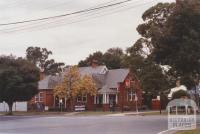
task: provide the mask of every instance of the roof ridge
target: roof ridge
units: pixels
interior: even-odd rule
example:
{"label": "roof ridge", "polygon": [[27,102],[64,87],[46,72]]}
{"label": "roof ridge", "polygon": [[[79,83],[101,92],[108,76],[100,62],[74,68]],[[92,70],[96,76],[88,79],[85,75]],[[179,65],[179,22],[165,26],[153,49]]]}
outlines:
{"label": "roof ridge", "polygon": [[129,68],[121,68],[117,69],[110,69],[107,71],[114,70],[129,70]]}
{"label": "roof ridge", "polygon": [[[88,67],[92,68],[92,66],[85,66],[83,67],[77,67],[80,68],[88,68]],[[99,65],[95,67],[104,67],[105,66],[106,68],[106,65]]]}

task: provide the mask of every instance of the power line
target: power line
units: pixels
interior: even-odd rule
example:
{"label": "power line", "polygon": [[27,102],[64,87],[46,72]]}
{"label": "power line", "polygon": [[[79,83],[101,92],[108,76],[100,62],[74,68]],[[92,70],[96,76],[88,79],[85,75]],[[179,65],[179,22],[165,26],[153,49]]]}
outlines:
{"label": "power line", "polygon": [[[55,8],[56,7],[65,6],[65,5],[67,2],[67,4],[72,2],[75,0],[70,0],[70,1],[62,3],[51,6],[49,6],[43,9],[43,10],[52,9],[52,7]],[[104,2],[94,6],[90,7],[91,8],[97,7],[98,6],[102,6],[106,4],[112,3],[113,2],[117,0],[112,0],[108,2]],[[62,5],[61,6],[61,4],[62,4]]]}
{"label": "power line", "polygon": [[[59,18],[51,20],[43,20],[30,23],[21,25],[17,26],[19,25],[9,28],[7,28],[1,29],[1,32],[6,31],[10,31],[12,30],[13,32],[13,29],[19,31],[19,28],[26,29],[32,28],[34,27],[38,27],[38,25],[40,26],[45,25],[45,27],[47,23],[47,25],[49,24],[57,22],[61,20],[62,22],[62,20],[71,19],[71,18],[73,19],[80,16],[81,17],[83,16],[84,18],[84,15],[90,15],[88,16],[92,15],[91,13],[95,14],[96,10],[95,12],[93,11],[87,11],[89,12],[85,12],[78,14],[75,15],[77,16],[67,16],[67,18],[65,18],[65,17],[61,19],[62,18]],[[110,3],[112,3],[118,0],[110,0],[109,2],[105,2],[98,4],[95,5],[88,8],[94,8],[106,5]],[[108,9],[107,7],[106,9]],[[40,10],[39,12],[41,12]],[[23,28],[24,27],[26,28]]]}
{"label": "power line", "polygon": [[[65,7],[65,10],[64,10],[66,14],[66,11],[69,12],[74,12],[71,10],[66,10],[66,6],[68,7],[68,4],[72,3],[74,0],[65,0],[64,2],[60,3],[61,2],[51,5],[50,5],[41,9],[42,10],[37,11],[37,15],[38,14],[46,13],[44,12],[50,10],[48,9],[53,9],[54,10],[56,8]],[[93,8],[109,4],[114,2],[118,0],[109,0],[111,1],[104,2],[97,4],[93,5],[95,6],[87,7],[88,8]],[[34,6],[35,6],[34,3],[30,2],[28,3],[27,4],[27,5],[30,4]],[[21,4],[18,6],[16,7],[23,6]],[[16,0],[15,4],[16,3],[17,3],[18,0]],[[4,6],[3,7],[7,9],[9,9]],[[31,0],[26,0],[26,2],[29,1]],[[50,1],[54,1],[52,0],[47,0]],[[38,0],[34,0],[34,2],[36,1]],[[24,1],[20,1],[18,2],[22,2]]]}
{"label": "power line", "polygon": [[[103,9],[104,10],[100,10],[93,12],[95,11],[86,12],[78,14],[77,14],[74,16],[69,16],[66,18],[67,17],[61,18],[59,18],[51,20],[44,20],[30,23],[30,24],[25,25],[25,24],[9,28],[5,28],[1,30],[2,32],[2,30],[7,31],[15,29],[19,30],[18,29],[18,28],[27,29],[36,27],[36,28],[44,25],[44,27],[49,26],[50,23],[50,26],[54,24],[58,24],[59,22],[63,23],[61,22],[67,23],[65,22],[69,23],[66,21],[71,21],[75,22],[73,21],[82,22],[78,20],[82,20],[86,18],[86,19],[92,17],[96,15],[101,14],[105,12],[105,13],[113,10],[118,9],[125,6],[126,5],[119,5],[114,7]],[[133,4],[137,4],[136,3],[142,0],[138,0],[133,2],[135,3]],[[98,5],[97,5],[95,6],[100,6]]]}
{"label": "power line", "polygon": [[[44,8],[38,12],[36,13],[44,13],[44,12],[49,10],[50,9],[54,9],[58,7],[62,7],[67,5],[64,4],[68,3],[67,4],[72,2],[75,0],[70,0],[70,1],[59,4],[53,5],[54,6],[49,6],[45,8]],[[116,0],[110,0],[110,1],[97,4],[96,4],[93,6],[87,8],[93,8],[102,6],[115,2],[113,1],[118,1]],[[69,11],[71,10],[66,10]]]}
{"label": "power line", "polygon": [[[93,19],[101,17],[108,15],[114,14],[119,12],[128,10],[149,4],[154,2],[156,0],[152,0],[148,2],[144,3],[141,3],[135,4],[141,0],[139,0],[134,2],[134,5],[131,6],[130,4],[128,5],[129,7],[125,6],[127,5],[120,5],[120,7],[115,8],[118,10],[113,10],[113,9],[109,12],[102,14],[102,11],[101,14],[88,14],[88,16],[82,16],[86,18],[81,18],[77,20],[76,19],[71,21],[72,22],[65,22],[66,18],[65,18],[61,20],[57,20],[53,22],[46,22],[46,20],[43,22],[36,22],[36,25],[31,26],[32,23],[28,25],[29,27],[24,26],[26,27],[21,26],[7,29],[4,29],[5,34],[6,33],[10,33],[20,31],[33,29],[34,31],[34,28],[40,28],[39,30],[42,30],[50,28],[59,27],[64,25],[77,23],[90,20]],[[2,32],[4,31],[2,30],[1,30]],[[121,9],[118,8],[123,8]],[[35,29],[37,30],[39,29]],[[44,24],[41,24],[42,23]]]}
{"label": "power line", "polygon": [[98,7],[92,8],[81,10],[74,12],[60,15],[47,17],[35,19],[20,21],[15,22],[5,23],[0,24],[0,26],[14,25],[19,24],[33,22],[45,20],[60,18],[68,16],[82,13],[92,11],[104,9],[110,7],[117,6],[115,5],[120,5],[124,3],[126,3],[134,0],[126,0],[124,1],[123,1],[115,3],[102,6]]}

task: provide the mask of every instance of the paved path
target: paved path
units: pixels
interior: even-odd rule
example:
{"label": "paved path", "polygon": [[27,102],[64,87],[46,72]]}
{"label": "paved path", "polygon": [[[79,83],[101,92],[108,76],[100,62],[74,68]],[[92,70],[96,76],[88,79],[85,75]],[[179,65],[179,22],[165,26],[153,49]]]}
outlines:
{"label": "paved path", "polygon": [[167,116],[70,116],[72,117],[64,116],[19,116],[7,117],[3,116],[5,117],[0,117],[0,134],[7,134],[5,133],[14,134],[69,134],[156,134],[161,131],[167,129]]}

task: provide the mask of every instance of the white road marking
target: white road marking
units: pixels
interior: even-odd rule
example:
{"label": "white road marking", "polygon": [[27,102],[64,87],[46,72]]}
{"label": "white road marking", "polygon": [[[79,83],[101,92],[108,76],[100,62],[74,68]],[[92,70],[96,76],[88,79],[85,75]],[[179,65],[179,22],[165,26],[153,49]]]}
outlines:
{"label": "white road marking", "polygon": [[[158,134],[163,134],[170,131],[180,131],[175,129],[178,129],[176,128],[172,128],[174,129],[170,129],[159,132]],[[200,124],[200,123],[195,124],[198,125]]]}

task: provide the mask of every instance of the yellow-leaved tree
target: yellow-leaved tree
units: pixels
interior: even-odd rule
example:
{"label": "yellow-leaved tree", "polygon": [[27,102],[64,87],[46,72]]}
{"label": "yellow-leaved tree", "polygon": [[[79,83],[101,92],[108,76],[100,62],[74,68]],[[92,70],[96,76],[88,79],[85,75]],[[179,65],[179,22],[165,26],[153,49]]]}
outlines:
{"label": "yellow-leaved tree", "polygon": [[96,95],[97,91],[97,88],[95,83],[93,79],[90,75],[84,75],[81,80],[79,92],[81,94],[85,94],[93,96]]}
{"label": "yellow-leaved tree", "polygon": [[63,81],[55,87],[53,91],[55,97],[56,96],[60,98],[58,99],[67,98],[65,99],[70,100],[71,106],[71,110],[73,110],[74,104],[74,100],[77,96],[85,94],[88,95],[92,95],[90,96],[96,95],[97,89],[95,83],[90,75],[85,75],[81,77],[79,70],[77,66],[73,66],[69,68],[68,68],[64,77]]}

